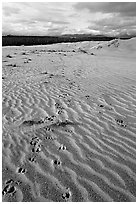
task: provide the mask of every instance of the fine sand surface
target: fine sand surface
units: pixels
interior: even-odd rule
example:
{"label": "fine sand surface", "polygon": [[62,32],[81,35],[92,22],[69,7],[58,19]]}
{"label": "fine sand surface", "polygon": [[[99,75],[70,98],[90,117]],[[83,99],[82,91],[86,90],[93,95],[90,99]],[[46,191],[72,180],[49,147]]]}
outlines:
{"label": "fine sand surface", "polygon": [[28,202],[62,202],[66,201],[77,202],[85,202],[89,201],[96,202],[124,202],[122,201],[134,202],[136,194],[136,56],[136,39],[128,40],[115,40],[108,42],[88,42],[59,44],[42,46],[37,46],[3,47],[2,79],[3,89],[3,116],[2,120],[3,128],[3,164],[2,169],[3,183],[2,185],[3,189],[2,193],[3,201],[13,202],[17,201]]}

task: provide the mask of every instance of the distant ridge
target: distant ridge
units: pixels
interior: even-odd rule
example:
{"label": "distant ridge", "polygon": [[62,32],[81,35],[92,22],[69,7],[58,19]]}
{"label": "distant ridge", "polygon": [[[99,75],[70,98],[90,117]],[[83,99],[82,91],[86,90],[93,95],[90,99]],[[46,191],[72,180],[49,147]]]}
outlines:
{"label": "distant ridge", "polygon": [[11,46],[32,45],[42,45],[58,43],[74,42],[89,41],[108,41],[112,40],[116,38],[125,39],[129,39],[133,37],[131,36],[126,35],[124,36],[116,36],[116,37],[101,35],[83,34],[63,34],[65,35],[51,36],[28,36],[10,35],[6,35],[2,36],[2,46]]}

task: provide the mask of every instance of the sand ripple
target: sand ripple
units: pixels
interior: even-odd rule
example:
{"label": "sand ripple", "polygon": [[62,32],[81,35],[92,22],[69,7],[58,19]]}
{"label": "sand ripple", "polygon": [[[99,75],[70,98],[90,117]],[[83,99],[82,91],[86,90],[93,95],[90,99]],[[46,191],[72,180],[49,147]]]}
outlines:
{"label": "sand ripple", "polygon": [[[53,53],[48,49],[36,48],[23,48],[31,59],[28,63],[24,63],[23,57],[20,53],[21,48],[12,48],[13,53],[16,49],[17,56],[7,60],[11,63],[15,61],[22,66],[12,69],[3,62],[3,74],[5,78],[3,81],[3,176],[3,201],[45,202],[52,201],[58,202],[61,201],[85,201],[102,202],[135,201],[136,191],[136,112],[135,81],[123,72],[128,68],[124,68],[120,77],[111,71],[107,62],[101,55],[97,56],[92,56],[75,51],[76,53],[68,52],[63,45],[61,55],[57,50]],[[116,61],[117,57],[113,60],[110,56],[110,64]],[[4,53],[9,51],[5,48]],[[51,58],[55,61],[54,66]],[[123,63],[124,57],[120,63]],[[100,60],[104,59],[104,63]]]}

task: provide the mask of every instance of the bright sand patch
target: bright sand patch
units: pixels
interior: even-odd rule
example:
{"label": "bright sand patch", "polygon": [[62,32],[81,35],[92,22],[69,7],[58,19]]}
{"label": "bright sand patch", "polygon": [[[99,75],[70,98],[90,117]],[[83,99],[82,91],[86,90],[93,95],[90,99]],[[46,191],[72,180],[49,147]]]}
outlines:
{"label": "bright sand patch", "polygon": [[136,191],[136,84],[136,60],[135,39],[125,41],[117,40],[106,42],[92,42],[72,43],[42,46],[28,47],[3,47],[3,69],[2,73],[3,91],[3,171],[3,201],[42,202],[57,201],[100,201],[104,202],[111,201],[135,201]]}

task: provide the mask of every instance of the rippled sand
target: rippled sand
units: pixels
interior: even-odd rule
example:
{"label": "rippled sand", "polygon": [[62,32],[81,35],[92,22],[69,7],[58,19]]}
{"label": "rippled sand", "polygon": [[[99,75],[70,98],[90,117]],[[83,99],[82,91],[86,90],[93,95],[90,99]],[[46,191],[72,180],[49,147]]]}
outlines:
{"label": "rippled sand", "polygon": [[135,39],[129,40],[114,40],[110,42],[88,42],[29,47],[3,47],[3,69],[2,73],[3,91],[3,116],[2,120],[3,128],[3,164],[2,168],[3,184],[3,201],[42,202],[55,201],[53,202],[76,201],[108,202],[112,201],[117,202],[129,201],[134,202],[136,194],[136,60]]}

